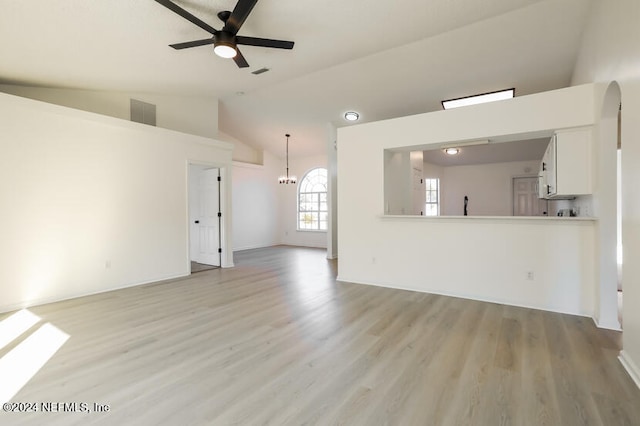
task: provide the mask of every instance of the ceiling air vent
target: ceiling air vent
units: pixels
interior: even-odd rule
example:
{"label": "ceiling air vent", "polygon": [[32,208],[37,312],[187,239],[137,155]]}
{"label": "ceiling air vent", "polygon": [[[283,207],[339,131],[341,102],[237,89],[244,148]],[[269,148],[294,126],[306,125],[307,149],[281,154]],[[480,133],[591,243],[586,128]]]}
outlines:
{"label": "ceiling air vent", "polygon": [[257,75],[264,73],[270,70],[268,69],[270,68],[263,67],[263,68],[253,71],[252,74]]}

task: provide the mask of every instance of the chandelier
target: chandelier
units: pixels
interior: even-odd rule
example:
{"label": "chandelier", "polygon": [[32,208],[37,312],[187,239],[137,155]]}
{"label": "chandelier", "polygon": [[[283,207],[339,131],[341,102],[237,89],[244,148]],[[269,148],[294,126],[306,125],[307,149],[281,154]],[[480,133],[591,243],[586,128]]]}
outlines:
{"label": "chandelier", "polygon": [[285,134],[286,138],[286,175],[280,176],[278,180],[280,184],[295,184],[297,180],[298,179],[294,176],[289,176],[288,150],[288,147],[290,134]]}

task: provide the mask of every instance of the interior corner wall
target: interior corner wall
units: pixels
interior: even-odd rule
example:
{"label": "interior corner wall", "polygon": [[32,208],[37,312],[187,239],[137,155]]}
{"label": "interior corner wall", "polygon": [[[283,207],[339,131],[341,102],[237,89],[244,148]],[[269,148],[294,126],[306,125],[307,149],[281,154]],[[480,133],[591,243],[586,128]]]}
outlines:
{"label": "interior corner wall", "polygon": [[[294,185],[278,185],[281,199],[281,205],[280,240],[282,244],[288,245],[323,248],[327,248],[327,233],[323,231],[297,231],[297,214],[298,204],[297,193],[298,187],[305,174],[312,169],[319,167],[327,168],[327,155],[319,155],[314,156],[289,158],[290,175],[294,175],[298,178],[298,182]],[[274,178],[274,180],[284,172],[284,161],[282,169]]]}
{"label": "interior corner wall", "polygon": [[233,154],[233,161],[240,162],[247,164],[260,165],[264,165],[264,151],[256,149],[226,133],[219,130],[216,139],[232,143],[234,145]]}
{"label": "interior corner wall", "polygon": [[[0,197],[3,201],[0,211],[0,257],[3,266],[0,270],[0,312],[12,309],[186,275],[190,274],[188,245],[187,170],[189,160],[226,168],[231,166],[231,144],[0,93]],[[229,202],[223,208],[223,214],[230,214],[231,206]]]}
{"label": "interior corner wall", "polygon": [[130,99],[132,98],[156,105],[156,126],[194,135],[217,139],[218,129],[218,99],[211,97],[196,97],[161,95],[144,93],[99,91],[8,85],[0,85],[0,92],[6,93],[99,114],[105,115],[130,121]]}
{"label": "interior corner wall", "polygon": [[234,240],[233,247],[234,251],[272,246],[280,243],[279,233],[281,211],[279,186],[277,179],[282,172],[281,168],[282,162],[276,157],[264,151],[263,165],[259,165],[234,161],[233,166],[233,172],[232,223]]}
{"label": "interior corner wall", "polygon": [[329,213],[327,240],[327,258],[334,259],[338,257],[338,222],[337,213],[338,209],[337,202],[337,185],[338,181],[337,170],[337,129],[331,122],[327,126],[327,158],[328,180],[328,191]]}
{"label": "interior corner wall", "polygon": [[640,91],[640,52],[636,41],[640,39],[640,3],[636,0],[620,0],[615,2],[593,2],[590,18],[584,31],[582,45],[576,63],[572,83],[581,84],[590,82],[605,83],[615,81],[619,84],[622,98],[621,136],[622,143],[622,241],[624,249],[623,276],[623,358],[625,365],[640,387],[640,264],[635,260],[640,258],[640,195],[636,188],[640,178]]}

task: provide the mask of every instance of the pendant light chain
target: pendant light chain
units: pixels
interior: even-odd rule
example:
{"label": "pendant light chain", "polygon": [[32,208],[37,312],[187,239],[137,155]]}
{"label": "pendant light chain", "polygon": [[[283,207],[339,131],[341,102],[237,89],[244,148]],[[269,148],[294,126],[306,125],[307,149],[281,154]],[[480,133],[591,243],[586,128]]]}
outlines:
{"label": "pendant light chain", "polygon": [[286,175],[279,178],[279,183],[282,184],[295,184],[297,180],[295,176],[289,176],[289,171],[288,150],[289,140],[290,134],[285,134],[286,138]]}

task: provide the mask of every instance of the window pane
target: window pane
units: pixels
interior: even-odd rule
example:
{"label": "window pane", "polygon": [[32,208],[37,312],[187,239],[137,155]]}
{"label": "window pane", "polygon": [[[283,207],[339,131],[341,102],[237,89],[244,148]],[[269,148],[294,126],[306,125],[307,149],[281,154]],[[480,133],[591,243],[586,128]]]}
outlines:
{"label": "window pane", "polygon": [[299,222],[301,230],[302,229],[312,229],[313,221],[313,213],[300,213],[300,217]]}
{"label": "window pane", "polygon": [[310,230],[327,229],[328,217],[326,211],[328,210],[327,195],[327,170],[323,168],[316,168],[308,172],[303,178],[298,188],[299,199],[298,202],[298,229],[305,230]]}
{"label": "window pane", "polygon": [[313,212],[315,213],[310,213],[311,215],[311,229],[318,229],[318,213]]}

